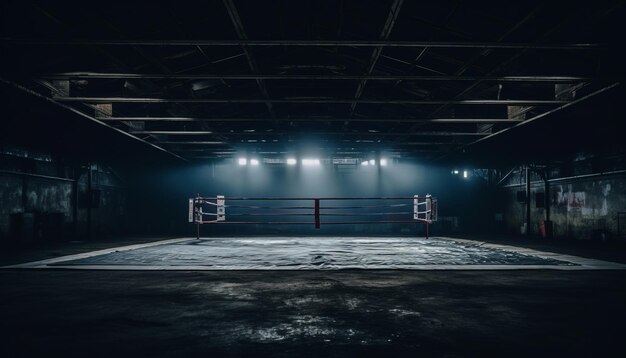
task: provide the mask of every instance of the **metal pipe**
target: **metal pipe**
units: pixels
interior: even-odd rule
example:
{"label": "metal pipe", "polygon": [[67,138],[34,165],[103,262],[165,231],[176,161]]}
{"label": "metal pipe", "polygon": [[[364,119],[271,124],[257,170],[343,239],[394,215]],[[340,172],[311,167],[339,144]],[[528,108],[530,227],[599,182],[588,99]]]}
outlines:
{"label": "metal pipe", "polygon": [[516,168],[514,168],[510,170],[505,176],[500,179],[496,185],[496,186],[503,182],[505,180],[514,172]]}
{"label": "metal pipe", "polygon": [[[552,179],[548,179],[548,182],[552,183],[554,182],[558,182],[571,180],[582,179],[587,179],[602,176],[622,175],[626,175],[626,170],[615,170],[617,171],[602,172],[598,173],[578,175],[574,176],[564,177]],[[503,188],[519,187],[520,184],[510,184],[502,187],[505,187]],[[531,182],[531,185],[537,185],[543,183],[540,181]]]}
{"label": "metal pipe", "polygon": [[74,182],[77,180],[72,179],[59,177],[51,176],[36,174],[20,172],[12,171],[0,170],[0,174],[5,174],[12,175],[23,176],[53,180],[70,182]]}
{"label": "metal pipe", "polygon": [[382,99],[343,99],[318,97],[312,98],[292,98],[270,99],[231,99],[201,98],[156,98],[110,97],[55,97],[55,101],[64,102],[107,103],[264,103],[268,102],[277,103],[318,103],[322,104],[335,103],[350,103],[354,102],[368,104],[397,104],[420,105],[525,105],[561,105],[570,103],[569,101],[563,100],[398,100],[390,99],[386,100]]}
{"label": "metal pipe", "polygon": [[347,121],[358,122],[407,122],[411,123],[415,122],[438,123],[507,123],[514,124],[524,121],[519,119],[512,119],[500,118],[496,119],[482,118],[438,118],[434,119],[412,118],[353,118],[349,119],[345,118],[269,118],[211,118],[189,117],[99,117],[98,120],[105,121],[150,121],[157,122],[161,121],[166,122],[235,122],[248,121],[252,122],[256,121],[260,122],[269,121],[298,122],[343,122]]}
{"label": "metal pipe", "polygon": [[489,76],[485,77],[477,76],[459,76],[447,75],[431,76],[409,75],[313,75],[291,74],[249,74],[239,75],[217,74],[162,74],[116,73],[81,72],[66,72],[64,73],[56,73],[44,74],[36,76],[42,78],[55,80],[74,79],[160,79],[183,80],[207,80],[211,79],[236,80],[336,80],[384,80],[395,81],[399,80],[406,81],[478,81],[489,82],[493,81],[502,82],[548,82],[552,83],[587,82],[599,79],[592,77],[568,76],[543,76],[539,75],[531,76]]}
{"label": "metal pipe", "polygon": [[318,46],[329,47],[345,46],[350,47],[421,47],[444,48],[471,48],[494,49],[534,49],[557,50],[592,50],[604,48],[604,44],[592,43],[510,43],[486,42],[444,42],[422,41],[337,41],[277,40],[84,40],[62,39],[49,40],[3,37],[0,42],[9,45],[35,45],[58,46],[307,46],[314,47]]}
{"label": "metal pipe", "polygon": [[159,130],[151,131],[153,130],[149,130],[147,131],[131,131],[128,133],[135,134],[141,134],[164,135],[207,135],[212,134],[215,132],[209,131],[177,131],[163,130]]}
{"label": "metal pipe", "polygon": [[[380,132],[308,132],[307,135],[324,136],[485,136],[489,133],[461,132]],[[215,132],[212,134],[223,136],[261,136],[265,137],[272,136],[282,136],[289,135],[293,137],[294,133],[280,132],[241,132],[237,133],[225,132]],[[224,144],[224,142],[214,141],[157,141],[157,143],[166,144]],[[132,132],[135,134],[141,134],[144,132]]]}

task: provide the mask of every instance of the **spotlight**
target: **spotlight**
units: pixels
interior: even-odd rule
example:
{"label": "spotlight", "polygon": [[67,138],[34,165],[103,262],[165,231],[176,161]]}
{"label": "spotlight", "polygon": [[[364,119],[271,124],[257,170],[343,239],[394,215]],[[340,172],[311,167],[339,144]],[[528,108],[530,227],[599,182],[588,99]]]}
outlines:
{"label": "spotlight", "polygon": [[369,162],[367,161],[362,161],[361,164],[363,166],[368,166],[369,164]]}
{"label": "spotlight", "polygon": [[453,170],[453,174],[457,175],[458,173],[459,175],[459,171],[457,170]]}
{"label": "spotlight", "polygon": [[316,166],[320,164],[320,160],[318,159],[303,159],[302,162],[303,165],[308,166]]}
{"label": "spotlight", "polygon": [[375,165],[375,160],[374,159],[370,159],[369,162],[370,165]]}
{"label": "spotlight", "polygon": [[295,165],[297,164],[297,160],[293,158],[288,158],[286,162],[287,162],[288,165]]}
{"label": "spotlight", "polygon": [[239,158],[238,160],[238,164],[242,166],[248,165],[247,164],[247,159],[245,158]]}
{"label": "spotlight", "polygon": [[463,178],[468,178],[468,172],[469,171],[465,170],[463,172]]}
{"label": "spotlight", "polygon": [[255,159],[251,159],[250,162],[250,164],[254,166],[258,166],[259,164],[259,160]]}
{"label": "spotlight", "polygon": [[381,160],[380,158],[380,165],[382,166],[386,166],[387,164],[387,159],[382,158]]}

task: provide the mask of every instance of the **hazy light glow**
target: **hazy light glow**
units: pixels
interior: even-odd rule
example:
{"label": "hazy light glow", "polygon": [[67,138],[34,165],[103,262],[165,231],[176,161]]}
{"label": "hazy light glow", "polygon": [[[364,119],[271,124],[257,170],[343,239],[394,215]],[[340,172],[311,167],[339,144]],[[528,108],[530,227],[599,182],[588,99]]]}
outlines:
{"label": "hazy light glow", "polygon": [[458,170],[454,170],[453,173],[454,174],[459,174],[459,171]]}
{"label": "hazy light glow", "polygon": [[318,159],[302,159],[302,164],[306,166],[316,166],[320,165],[320,160]]}
{"label": "hazy light glow", "polygon": [[242,166],[248,165],[247,164],[247,159],[245,158],[239,158],[238,160],[238,164]]}
{"label": "hazy light glow", "polygon": [[468,172],[469,171],[465,170],[463,172],[463,178],[468,178]]}
{"label": "hazy light glow", "polygon": [[369,162],[370,165],[375,165],[375,160],[374,159],[370,159]]}
{"label": "hazy light glow", "polygon": [[295,165],[297,164],[297,160],[294,158],[288,158],[287,160],[287,164],[290,165]]}
{"label": "hazy light glow", "polygon": [[368,161],[365,161],[361,162],[361,165],[366,166],[370,165],[369,164],[369,162]]}
{"label": "hazy light glow", "polygon": [[250,162],[250,164],[254,166],[258,166],[259,164],[259,160],[255,159],[251,159]]}
{"label": "hazy light glow", "polygon": [[382,158],[381,160],[380,158],[380,165],[382,166],[386,166],[387,164],[387,159]]}

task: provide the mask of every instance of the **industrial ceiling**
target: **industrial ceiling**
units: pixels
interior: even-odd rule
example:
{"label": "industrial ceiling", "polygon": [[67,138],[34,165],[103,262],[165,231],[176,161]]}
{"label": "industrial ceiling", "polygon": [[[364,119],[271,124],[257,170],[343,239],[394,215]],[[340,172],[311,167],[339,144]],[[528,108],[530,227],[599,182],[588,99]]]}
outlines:
{"label": "industrial ceiling", "polygon": [[185,161],[224,160],[245,153],[268,157],[280,157],[312,150],[330,157],[365,157],[373,153],[399,158],[440,159],[471,146],[593,98],[617,86],[619,62],[614,56],[620,45],[618,35],[624,9],[621,2],[595,2],[584,7],[543,1],[506,2],[430,1],[280,1],[224,0],[192,5],[175,2],[165,5],[138,3],[107,3],[95,9],[90,3],[40,3],[16,1],[3,3],[2,38],[3,60],[2,82],[8,87],[36,96]]}

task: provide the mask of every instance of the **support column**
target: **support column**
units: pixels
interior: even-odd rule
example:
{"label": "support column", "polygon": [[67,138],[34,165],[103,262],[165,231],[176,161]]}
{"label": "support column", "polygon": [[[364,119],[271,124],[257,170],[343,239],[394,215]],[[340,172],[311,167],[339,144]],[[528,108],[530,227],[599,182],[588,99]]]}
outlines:
{"label": "support column", "polygon": [[92,204],[93,199],[92,186],[92,163],[90,162],[87,169],[87,188],[86,193],[87,195],[86,199],[87,206],[86,211],[87,209],[86,226],[87,231],[86,233],[86,237],[88,240],[91,239],[92,229],[92,208],[93,202]]}
{"label": "support column", "polygon": [[526,192],[526,234],[527,236],[531,236],[531,232],[530,228],[531,222],[530,216],[531,210],[531,200],[530,177],[530,167],[526,166],[525,170]]}
{"label": "support column", "polygon": [[73,240],[78,240],[78,233],[79,235],[78,226],[78,214],[79,198],[78,185],[80,177],[80,165],[76,166],[73,166],[73,178],[74,180],[72,184],[72,212],[73,234]]}
{"label": "support column", "polygon": [[545,195],[544,193],[545,219],[544,226],[545,234],[546,238],[552,238],[553,228],[550,216],[551,214],[551,199],[549,179],[549,171],[546,169],[544,176],[544,189]]}

